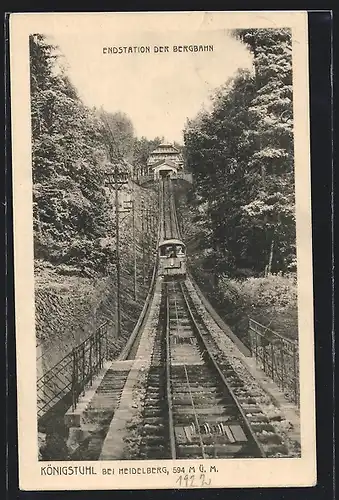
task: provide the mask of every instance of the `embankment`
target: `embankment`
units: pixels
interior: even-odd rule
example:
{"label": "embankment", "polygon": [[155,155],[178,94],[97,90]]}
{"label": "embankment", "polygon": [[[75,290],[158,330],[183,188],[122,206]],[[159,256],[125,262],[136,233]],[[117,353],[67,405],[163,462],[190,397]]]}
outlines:
{"label": "embankment", "polygon": [[[134,222],[135,248],[134,254],[133,225],[133,212],[123,214],[120,222],[121,294],[121,337],[117,338],[116,310],[117,300],[116,270],[115,265],[105,276],[96,274],[84,275],[81,270],[73,266],[55,265],[45,260],[36,260],[35,265],[35,306],[37,361],[37,380],[43,376],[76,346],[87,338],[101,325],[107,322],[109,353],[112,358],[116,357],[127,341],[140,314],[147,292],[154,261],[157,231],[157,213],[155,209],[157,202],[157,193],[155,189],[145,189],[131,182],[126,191],[126,198],[132,190],[135,202]],[[136,265],[136,297],[134,293],[134,261]],[[114,233],[111,241],[114,245]]]}

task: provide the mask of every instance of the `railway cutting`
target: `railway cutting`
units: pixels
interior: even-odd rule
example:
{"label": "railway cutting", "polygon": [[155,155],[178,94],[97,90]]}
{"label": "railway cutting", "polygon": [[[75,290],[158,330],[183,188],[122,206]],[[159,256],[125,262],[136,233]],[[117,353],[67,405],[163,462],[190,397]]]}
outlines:
{"label": "railway cutting", "polygon": [[181,237],[171,179],[163,178],[158,182],[159,219],[157,253],[151,286],[140,318],[130,339],[117,360],[110,362],[92,396],[86,400],[86,389],[65,415],[70,438],[72,458],[81,460],[144,459],[219,459],[289,457],[298,453],[298,446],[288,435],[283,425],[284,417],[278,407],[272,412],[274,401],[246,367],[245,357],[229,337],[227,349],[220,341],[220,328],[210,310],[202,300],[200,291],[190,277],[187,266],[186,246]]}

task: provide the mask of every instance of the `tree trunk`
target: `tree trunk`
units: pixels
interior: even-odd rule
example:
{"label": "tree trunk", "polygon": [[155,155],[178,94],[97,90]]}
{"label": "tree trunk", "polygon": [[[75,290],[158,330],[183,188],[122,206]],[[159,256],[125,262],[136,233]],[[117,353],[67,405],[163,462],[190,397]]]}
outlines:
{"label": "tree trunk", "polygon": [[[262,184],[263,189],[266,190],[266,171],[265,166],[261,166],[261,170]],[[259,139],[259,147],[261,151],[261,142]]]}
{"label": "tree trunk", "polygon": [[271,273],[273,259],[274,241],[274,234],[273,232],[272,239],[270,249],[269,260],[267,270],[267,275],[270,275]]}

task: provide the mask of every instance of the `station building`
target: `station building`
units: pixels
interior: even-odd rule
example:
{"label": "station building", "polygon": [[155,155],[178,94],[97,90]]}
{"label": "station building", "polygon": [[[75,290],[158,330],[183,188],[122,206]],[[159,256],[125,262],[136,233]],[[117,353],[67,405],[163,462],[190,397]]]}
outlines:
{"label": "station building", "polygon": [[177,148],[170,144],[163,143],[158,146],[151,154],[148,160],[147,164],[148,170],[148,174],[153,176],[154,179],[158,179],[160,177],[176,177],[179,171],[182,171],[184,163],[182,156],[180,152]]}

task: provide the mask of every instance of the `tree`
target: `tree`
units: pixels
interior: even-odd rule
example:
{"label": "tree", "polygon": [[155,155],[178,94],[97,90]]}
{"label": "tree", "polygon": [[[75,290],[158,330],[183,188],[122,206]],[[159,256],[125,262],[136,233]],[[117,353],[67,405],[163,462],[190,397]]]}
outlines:
{"label": "tree", "polygon": [[155,149],[163,142],[163,138],[156,137],[152,140],[147,139],[147,138],[143,136],[140,139],[135,137],[134,141],[133,162],[136,172],[142,175],[146,174],[147,170],[147,162],[151,152]]}
{"label": "tree", "polygon": [[106,155],[103,139],[100,133],[99,121],[95,114],[82,103],[77,92],[60,65],[55,47],[47,43],[46,38],[41,35],[30,35],[31,98],[32,120],[32,155],[35,257],[48,259],[56,263],[67,263],[104,271],[107,261],[108,251],[101,249],[101,241],[106,237],[109,224],[109,200],[104,187],[104,165],[106,161]]}
{"label": "tree", "polygon": [[[293,252],[295,236],[294,203],[294,175],[292,77],[292,42],[290,29],[258,29],[256,30],[236,30],[234,34],[248,46],[254,56],[255,80],[257,94],[249,110],[257,123],[255,135],[256,139],[256,147],[250,159],[250,166],[261,172],[261,184],[251,205],[243,208],[245,213],[250,219],[252,214],[258,224],[262,223],[270,248],[265,272],[271,272],[273,263],[273,252],[275,251],[275,261],[276,267],[284,269],[294,258]],[[286,246],[291,248],[292,253],[286,252]],[[256,207],[253,212],[253,202]]]}
{"label": "tree", "polygon": [[289,30],[238,30],[233,34],[248,45],[253,54],[254,72],[241,71],[217,90],[214,97],[212,112],[202,110],[195,119],[188,121],[184,133],[186,162],[193,174],[196,198],[201,208],[201,216],[212,230],[205,242],[206,248],[211,250],[214,256],[216,272],[236,273],[239,269],[248,268],[258,273],[286,270],[295,258],[294,190],[293,161],[293,140],[291,38]]}
{"label": "tree", "polygon": [[111,159],[132,161],[133,156],[134,136],[134,130],[132,122],[126,114],[119,111],[114,113],[106,112],[102,107],[98,112],[99,117],[103,123],[100,129],[101,133],[105,138],[109,151],[109,155]]}

